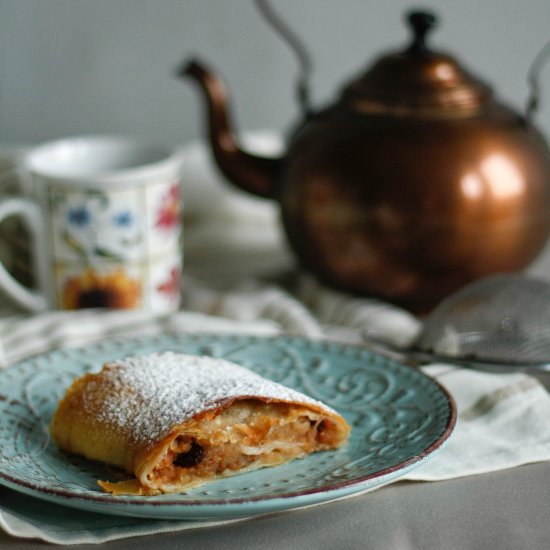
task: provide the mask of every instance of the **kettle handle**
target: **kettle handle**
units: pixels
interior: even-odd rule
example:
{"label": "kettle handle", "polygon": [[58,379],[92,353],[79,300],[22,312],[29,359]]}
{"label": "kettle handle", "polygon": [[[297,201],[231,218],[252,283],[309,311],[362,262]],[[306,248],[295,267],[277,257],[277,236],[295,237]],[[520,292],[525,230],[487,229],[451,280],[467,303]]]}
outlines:
{"label": "kettle handle", "polygon": [[531,123],[534,116],[540,106],[540,86],[539,79],[540,73],[550,54],[550,40],[548,40],[537,54],[534,59],[528,71],[527,79],[529,90],[529,95],[526,104],[525,120],[529,123]]}

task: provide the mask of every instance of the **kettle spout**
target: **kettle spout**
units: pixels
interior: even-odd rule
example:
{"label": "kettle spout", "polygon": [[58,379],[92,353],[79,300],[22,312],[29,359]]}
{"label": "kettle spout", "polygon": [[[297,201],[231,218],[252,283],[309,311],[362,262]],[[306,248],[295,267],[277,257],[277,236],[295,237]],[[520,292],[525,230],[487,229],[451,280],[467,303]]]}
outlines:
{"label": "kettle spout", "polygon": [[256,156],[241,149],[232,127],[230,119],[230,110],[224,85],[214,73],[196,60],[191,60],[183,65],[177,76],[192,78],[199,86],[206,100],[208,123],[208,138],[217,165],[224,175],[239,188],[258,196],[272,198],[275,194],[275,184],[281,160],[274,158]]}

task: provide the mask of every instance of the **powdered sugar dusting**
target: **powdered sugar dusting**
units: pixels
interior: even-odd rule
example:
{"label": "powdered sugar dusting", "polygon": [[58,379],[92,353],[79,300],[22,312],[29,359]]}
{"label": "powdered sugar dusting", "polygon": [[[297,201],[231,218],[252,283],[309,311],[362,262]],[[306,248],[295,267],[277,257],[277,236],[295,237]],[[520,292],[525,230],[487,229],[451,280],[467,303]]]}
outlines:
{"label": "powdered sugar dusting", "polygon": [[101,404],[98,420],[106,423],[115,429],[122,428],[132,434],[133,439],[142,443],[153,442],[167,433],[173,425],[184,422],[200,412],[213,408],[221,401],[238,397],[246,396],[297,402],[314,405],[328,412],[334,412],[329,407],[301,393],[269,380],[247,369],[226,360],[203,356],[195,356],[172,352],[162,352],[144,356],[129,357],[112,362],[105,366],[100,378],[86,386],[84,402],[88,399],[95,401],[96,409],[99,395]]}

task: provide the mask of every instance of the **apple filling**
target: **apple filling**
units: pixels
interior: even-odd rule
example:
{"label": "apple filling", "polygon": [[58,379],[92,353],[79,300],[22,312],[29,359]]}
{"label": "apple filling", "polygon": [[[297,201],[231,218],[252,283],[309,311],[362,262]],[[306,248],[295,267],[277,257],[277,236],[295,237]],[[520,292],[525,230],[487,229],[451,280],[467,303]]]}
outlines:
{"label": "apple filling", "polygon": [[204,418],[185,427],[185,431],[177,435],[167,447],[163,457],[146,476],[147,486],[154,490],[162,487],[165,492],[178,491],[199,485],[211,479],[251,470],[265,466],[277,465],[319,450],[333,448],[338,435],[336,427],[328,420],[324,420],[322,415],[301,407],[297,407],[282,403],[268,403],[248,399],[237,402],[217,416]]}

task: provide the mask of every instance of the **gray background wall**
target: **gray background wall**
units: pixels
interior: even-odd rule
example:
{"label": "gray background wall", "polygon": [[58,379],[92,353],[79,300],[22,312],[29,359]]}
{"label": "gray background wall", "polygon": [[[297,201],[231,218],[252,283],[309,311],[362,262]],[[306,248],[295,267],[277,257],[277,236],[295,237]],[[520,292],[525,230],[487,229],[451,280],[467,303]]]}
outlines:
{"label": "gray background wall", "polygon": [[[235,98],[235,111],[240,129],[287,128],[297,113],[292,94],[292,81],[296,65],[286,49],[260,18],[251,0],[0,0],[0,144],[29,144],[72,134],[109,132],[145,135],[181,143],[201,135],[200,99],[192,85],[174,79],[174,69],[186,58],[196,53],[220,69]],[[433,38],[433,44],[459,55],[466,65],[492,83],[507,102],[521,109],[526,98],[525,76],[530,62],[550,35],[550,0],[448,0],[423,2],[421,6],[435,8],[442,21]],[[418,3],[402,0],[274,0],[274,4],[307,44],[316,62],[312,84],[317,104],[332,99],[341,81],[365,66],[379,51],[401,45],[407,40],[401,14]],[[540,126],[550,135],[550,66],[542,79],[546,102],[538,119]]]}

